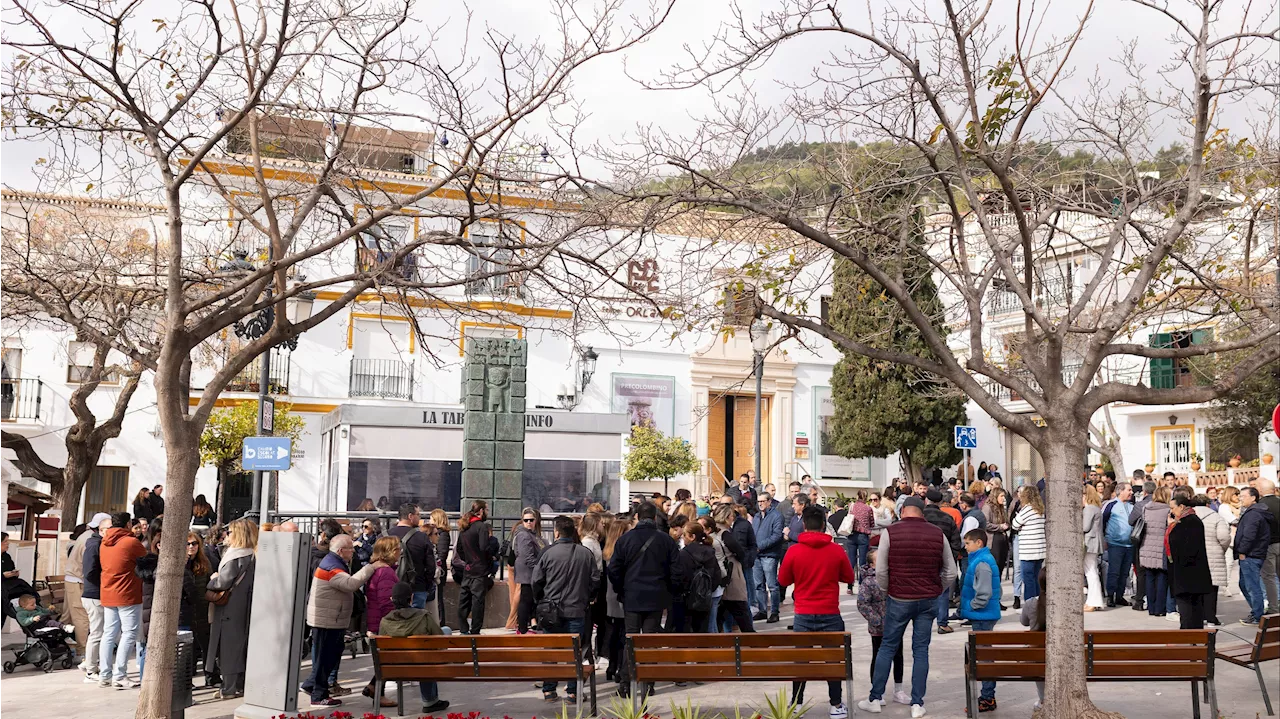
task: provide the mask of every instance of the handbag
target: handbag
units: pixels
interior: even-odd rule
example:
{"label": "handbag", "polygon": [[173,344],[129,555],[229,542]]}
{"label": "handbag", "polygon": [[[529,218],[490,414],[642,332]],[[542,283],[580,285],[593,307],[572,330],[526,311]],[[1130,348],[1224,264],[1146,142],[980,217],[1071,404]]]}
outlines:
{"label": "handbag", "polygon": [[1140,515],[1136,520],[1131,529],[1130,536],[1131,543],[1136,544],[1140,544],[1143,540],[1146,530],[1145,515]]}
{"label": "handbag", "polygon": [[218,590],[206,589],[205,594],[205,598],[207,602],[216,606],[225,606],[229,601],[232,592],[235,588],[242,580],[244,576],[244,572],[242,572],[228,589]]}

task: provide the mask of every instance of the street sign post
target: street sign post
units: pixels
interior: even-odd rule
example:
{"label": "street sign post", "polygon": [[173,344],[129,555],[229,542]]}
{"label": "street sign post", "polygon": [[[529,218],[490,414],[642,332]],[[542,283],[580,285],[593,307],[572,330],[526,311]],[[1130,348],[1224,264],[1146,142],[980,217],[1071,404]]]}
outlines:
{"label": "street sign post", "polygon": [[291,466],[291,439],[287,437],[258,436],[256,437],[245,437],[243,442],[241,463],[244,470],[249,471],[280,471],[289,470]]}
{"label": "street sign post", "polygon": [[976,427],[972,426],[956,425],[954,429],[954,446],[964,450],[964,462],[960,471],[961,484],[962,492],[969,482],[968,472],[970,465],[970,451],[977,448],[977,434]]}

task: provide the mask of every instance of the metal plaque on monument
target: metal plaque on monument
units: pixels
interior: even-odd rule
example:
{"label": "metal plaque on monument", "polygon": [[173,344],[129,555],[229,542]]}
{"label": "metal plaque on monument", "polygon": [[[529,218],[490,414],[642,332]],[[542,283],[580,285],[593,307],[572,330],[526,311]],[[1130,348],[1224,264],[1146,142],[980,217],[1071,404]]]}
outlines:
{"label": "metal plaque on monument", "polygon": [[522,509],[522,497],[525,427],[527,343],[522,339],[494,338],[473,338],[466,341],[466,359],[463,376],[462,399],[464,406],[464,445],[462,471],[461,511],[467,511],[474,500],[481,499],[488,501],[492,517],[517,517]]}

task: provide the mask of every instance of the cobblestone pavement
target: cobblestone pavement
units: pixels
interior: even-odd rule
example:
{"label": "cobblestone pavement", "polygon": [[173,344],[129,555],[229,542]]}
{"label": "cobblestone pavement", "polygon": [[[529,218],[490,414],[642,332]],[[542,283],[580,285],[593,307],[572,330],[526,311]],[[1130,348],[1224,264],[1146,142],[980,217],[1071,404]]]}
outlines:
{"label": "cobblestone pavement", "polygon": [[[82,673],[72,670],[44,674],[28,666],[0,679],[0,714],[27,719],[85,717],[96,719],[128,719],[134,716],[137,691],[104,690],[82,682]],[[448,711],[478,711],[491,717],[552,717],[560,708],[543,702],[531,682],[486,684],[441,684],[441,696],[453,703]],[[1192,716],[1189,685],[1181,683],[1137,684],[1091,683],[1089,691],[1097,704],[1133,719],[1148,717],[1163,719]],[[963,647],[968,633],[954,622],[954,634],[932,636],[928,693],[925,700],[929,718],[964,718]],[[683,688],[660,684],[650,709],[669,717],[672,703],[683,704],[688,700],[706,710],[715,710],[733,718],[736,705],[745,711],[763,702],[765,695],[783,689],[782,683],[713,683]],[[1228,719],[1255,719],[1266,716],[1254,673],[1220,661],[1216,665],[1220,710]],[[867,695],[870,642],[852,596],[842,597],[842,609],[854,641],[856,700]],[[1099,629],[1176,628],[1175,624],[1124,608],[1085,615],[1086,627]],[[341,708],[359,717],[370,710],[371,702],[358,694],[359,689],[371,676],[371,661],[367,654],[353,660],[348,655],[342,662],[341,683],[356,690]],[[998,690],[999,709],[985,717],[1030,717],[1035,697],[1033,684],[1002,684]],[[215,719],[231,716],[239,701],[213,701],[213,690],[196,688],[196,705],[185,712],[188,719]],[[1240,637],[1253,637],[1255,629],[1237,624],[1245,609],[1241,598],[1221,598],[1220,617],[1232,623],[1222,629]],[[825,688],[810,687],[807,698],[818,701],[808,713],[809,719],[826,716]],[[1280,706],[1280,665],[1269,665],[1266,676],[1273,702]],[[616,686],[603,681],[603,670],[599,673],[600,709],[606,712]],[[784,605],[780,624],[758,624],[761,631],[786,631],[790,615],[790,603]],[[1022,632],[1015,612],[1008,611],[996,629]],[[881,717],[909,717],[909,707],[890,703]],[[405,706],[413,713],[420,705],[415,686]],[[310,704],[304,695],[298,704],[304,712]],[[908,648],[906,675],[909,684],[911,669]],[[1221,636],[1219,641],[1234,641],[1233,637]],[[1005,597],[1012,595],[1006,582]],[[6,649],[5,660],[13,655]]]}

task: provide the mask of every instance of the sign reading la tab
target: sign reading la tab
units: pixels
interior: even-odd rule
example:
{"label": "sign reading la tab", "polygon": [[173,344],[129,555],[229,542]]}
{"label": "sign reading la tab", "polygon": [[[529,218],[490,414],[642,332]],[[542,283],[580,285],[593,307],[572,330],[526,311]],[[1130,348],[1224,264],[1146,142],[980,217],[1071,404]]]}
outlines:
{"label": "sign reading la tab", "polygon": [[[422,415],[422,425],[452,427],[463,428],[465,412],[461,411],[437,410],[423,410]],[[554,416],[549,414],[531,414],[526,414],[526,427],[533,428],[548,428],[554,426]]]}

